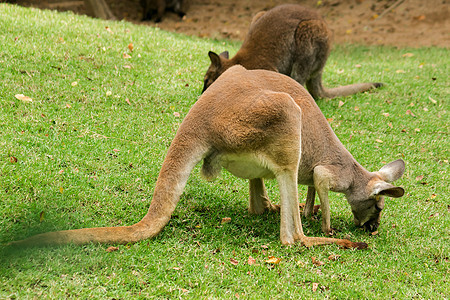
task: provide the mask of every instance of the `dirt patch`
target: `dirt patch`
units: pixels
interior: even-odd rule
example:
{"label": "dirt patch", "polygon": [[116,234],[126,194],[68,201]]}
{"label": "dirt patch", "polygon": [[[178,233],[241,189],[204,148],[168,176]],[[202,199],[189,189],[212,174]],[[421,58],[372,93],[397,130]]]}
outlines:
{"label": "dirt patch", "polygon": [[[253,15],[258,11],[266,10],[283,3],[296,3],[315,8],[324,16],[334,33],[334,42],[339,44],[346,43],[355,43],[367,45],[386,45],[402,47],[413,47],[436,46],[448,48],[450,44],[450,14],[448,0],[313,0],[293,1],[271,0],[191,0],[191,6],[185,17],[181,19],[177,14],[167,13],[161,23],[148,22],[140,22],[142,11],[139,0],[106,0],[114,14],[120,19],[125,19],[132,22],[158,27],[164,30],[203,37],[222,38],[238,40],[243,40],[247,31]],[[86,14],[83,1],[53,0],[42,1],[38,0],[16,0],[17,4],[27,6],[34,6],[42,9],[71,10],[80,14]]]}

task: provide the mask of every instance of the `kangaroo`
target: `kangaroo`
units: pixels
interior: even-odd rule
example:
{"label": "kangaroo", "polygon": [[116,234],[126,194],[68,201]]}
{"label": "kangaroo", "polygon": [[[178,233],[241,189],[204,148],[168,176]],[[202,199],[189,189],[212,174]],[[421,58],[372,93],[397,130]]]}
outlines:
{"label": "kangaroo", "polygon": [[[120,244],[133,243],[156,236],[169,221],[183,191],[191,171],[197,163],[203,160],[202,175],[210,180],[217,176],[223,167],[236,176],[249,180],[249,213],[260,214],[266,211],[280,211],[280,240],[285,246],[298,242],[307,247],[326,244],[336,244],[346,248],[366,248],[368,244],[327,237],[307,237],[303,232],[298,202],[297,184],[307,185],[318,192],[322,207],[325,233],[330,231],[328,191],[345,193],[350,204],[357,226],[368,226],[379,223],[384,201],[383,196],[400,197],[404,194],[404,189],[387,183],[401,177],[405,168],[404,161],[398,160],[387,165],[377,172],[369,172],[360,165],[345,148],[334,133],[314,100],[304,88],[291,78],[275,72],[263,70],[247,70],[241,66],[234,66],[225,72],[195,103],[182,122],[169,148],[158,177],[149,210],[142,220],[132,226],[90,228],[59,231],[39,234],[21,241],[11,242],[16,245],[48,245],[72,243],[83,244],[91,242]],[[264,178],[275,178],[279,184],[280,202],[278,206],[270,202],[264,184]],[[311,206],[311,201],[307,201],[307,206]]]}
{"label": "kangaroo", "polygon": [[166,10],[171,10],[177,14],[182,18],[186,13],[189,8],[190,4],[190,0],[141,0],[141,5],[143,9],[143,20],[151,20],[154,14],[156,14],[155,22],[161,22],[164,14]]}
{"label": "kangaroo", "polygon": [[211,51],[208,53],[211,63],[204,77],[204,91],[227,69],[234,65],[239,64],[248,69],[262,69],[274,71],[290,76],[302,85],[306,87],[314,99],[325,98],[334,98],[340,96],[346,96],[381,86],[381,83],[362,83],[330,88],[325,88],[322,83],[322,73],[331,48],[331,38],[332,34],[323,18],[316,11],[294,4],[287,4],[278,6],[266,12],[259,12],[252,20],[249,30],[241,47],[235,55],[230,60],[227,50],[219,55]]}

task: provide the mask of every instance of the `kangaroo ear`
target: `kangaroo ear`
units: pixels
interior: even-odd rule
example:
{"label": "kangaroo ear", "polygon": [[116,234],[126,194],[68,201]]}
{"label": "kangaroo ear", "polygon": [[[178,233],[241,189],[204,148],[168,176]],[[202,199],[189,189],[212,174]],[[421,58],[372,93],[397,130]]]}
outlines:
{"label": "kangaroo ear", "polygon": [[218,55],[215,53],[211,51],[209,51],[208,55],[211,61],[211,64],[216,67],[219,68],[221,67],[221,61],[219,55]]}
{"label": "kangaroo ear", "polygon": [[405,192],[403,188],[395,186],[386,182],[380,181],[373,186],[372,195],[381,195],[396,198],[402,197],[403,196]]}
{"label": "kangaroo ear", "polygon": [[224,58],[229,59],[229,52],[227,51],[225,51],[221,53],[220,56]]}
{"label": "kangaroo ear", "polygon": [[392,182],[400,178],[403,174],[405,170],[405,164],[403,160],[402,159],[398,159],[398,160],[392,162],[384,166],[378,171],[378,175],[385,181],[388,182]]}

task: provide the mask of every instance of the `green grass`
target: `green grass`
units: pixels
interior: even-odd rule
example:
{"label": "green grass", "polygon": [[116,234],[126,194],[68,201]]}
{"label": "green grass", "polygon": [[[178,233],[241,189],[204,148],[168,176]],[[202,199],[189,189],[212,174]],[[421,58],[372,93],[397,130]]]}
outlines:
{"label": "green grass", "polygon": [[[364,251],[343,250],[335,246],[308,248],[298,246],[284,247],[279,241],[279,215],[250,216],[247,212],[247,182],[225,173],[212,183],[201,180],[197,166],[193,173],[172,219],[158,237],[107,252],[107,245],[68,246],[14,250],[2,246],[0,253],[0,299],[17,298],[212,298],[348,298],[361,299],[412,298],[449,299],[450,228],[448,80],[450,58],[448,50],[436,48],[404,49],[348,45],[335,47],[326,67],[324,78],[328,86],[366,81],[382,81],[387,85],[378,91],[334,100],[322,100],[318,103],[342,142],[362,165],[373,172],[396,158],[403,158],[408,166],[405,174],[397,183],[408,191],[402,199],[388,199],[378,235],[372,236],[353,226],[351,211],[343,195],[330,193],[333,226],[341,230],[336,236],[369,243],[369,249]],[[159,170],[170,142],[183,118],[200,93],[204,73],[209,64],[207,50],[236,52],[240,44],[184,36],[122,22],[106,22],[66,13],[62,14],[0,4],[0,244],[45,231],[98,226],[116,226],[135,223],[146,213]],[[303,220],[307,235],[322,235],[318,221]],[[276,182],[268,181],[269,195],[277,203],[278,193]],[[282,259],[276,266],[265,263],[270,255]],[[23,94],[34,99],[29,103],[16,99],[15,94]],[[326,264],[320,266],[312,264],[312,256]],[[300,198],[306,197],[305,187],[299,187]],[[250,255],[257,261],[252,265],[246,263]],[[220,224],[223,217],[230,217],[232,222]],[[329,255],[340,255],[336,261],[328,260]],[[127,48],[131,42],[134,48],[132,52]]]}

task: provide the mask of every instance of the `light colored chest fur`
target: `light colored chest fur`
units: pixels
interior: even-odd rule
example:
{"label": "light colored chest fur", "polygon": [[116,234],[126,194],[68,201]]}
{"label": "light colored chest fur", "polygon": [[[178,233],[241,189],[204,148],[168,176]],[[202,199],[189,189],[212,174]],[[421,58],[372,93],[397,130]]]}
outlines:
{"label": "light colored chest fur", "polygon": [[220,160],[220,165],[234,175],[241,178],[245,179],[264,178],[271,179],[275,177],[273,173],[270,169],[270,163],[263,156],[256,153],[241,153],[237,154],[227,154],[221,155]]}

